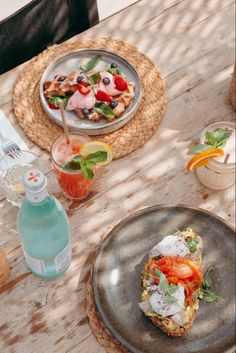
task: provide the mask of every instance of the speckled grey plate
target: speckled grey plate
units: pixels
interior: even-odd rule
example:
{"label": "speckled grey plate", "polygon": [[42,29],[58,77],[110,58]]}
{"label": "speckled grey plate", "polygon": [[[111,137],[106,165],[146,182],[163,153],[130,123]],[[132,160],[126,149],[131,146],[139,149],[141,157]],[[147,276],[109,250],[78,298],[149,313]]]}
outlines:
{"label": "speckled grey plate", "polygon": [[[180,206],[156,206],[145,209],[129,217],[116,226],[102,243],[96,258],[93,271],[93,289],[96,306],[101,318],[114,337],[125,347],[134,353],[226,353],[234,351],[235,308],[235,231],[220,218],[208,212],[179,205]],[[212,275],[214,283],[214,291],[224,298],[223,302],[209,304],[201,302],[193,326],[185,336],[177,338],[168,337],[152,324],[150,320],[144,316],[138,305],[141,296],[140,273],[150,249],[166,235],[172,233],[176,228],[183,229],[189,226],[201,235],[204,243],[203,267],[212,262],[217,268]]]}
{"label": "speckled grey plate", "polygon": [[63,126],[59,110],[53,110],[48,107],[48,104],[43,94],[43,83],[48,80],[52,80],[56,73],[60,72],[64,72],[67,74],[74,70],[79,70],[79,65],[84,62],[86,62],[91,58],[97,55],[102,55],[102,60],[96,65],[96,70],[101,70],[110,67],[111,62],[115,62],[127,78],[130,81],[135,83],[135,95],[130,105],[122,116],[109,123],[104,117],[98,122],[92,122],[87,119],[79,120],[75,113],[70,111],[66,111],[66,117],[68,126],[71,131],[80,131],[90,135],[99,135],[108,133],[118,129],[126,124],[135,114],[141,102],[142,90],[141,81],[137,72],[133,66],[128,61],[114,53],[99,49],[82,49],[77,51],[71,52],[63,55],[50,64],[43,74],[40,83],[40,98],[42,106],[47,116],[59,126]]}

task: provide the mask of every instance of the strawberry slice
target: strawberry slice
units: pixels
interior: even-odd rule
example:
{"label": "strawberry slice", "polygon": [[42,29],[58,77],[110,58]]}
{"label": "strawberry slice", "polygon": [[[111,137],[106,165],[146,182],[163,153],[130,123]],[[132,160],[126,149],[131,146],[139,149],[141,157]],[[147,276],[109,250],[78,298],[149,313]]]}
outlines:
{"label": "strawberry slice", "polygon": [[112,98],[105,92],[101,90],[98,90],[96,94],[95,95],[96,99],[100,101],[110,102],[109,103],[112,101]]}
{"label": "strawberry slice", "polygon": [[116,88],[120,91],[124,91],[128,89],[128,85],[126,81],[120,76],[119,75],[115,75],[114,77],[114,81]]}
{"label": "strawberry slice", "polygon": [[59,107],[55,105],[50,102],[48,102],[48,105],[50,109],[56,110],[61,109]]}
{"label": "strawberry slice", "polygon": [[80,84],[77,84],[77,88],[80,93],[84,95],[87,95],[91,90],[87,87],[86,87],[82,84],[78,83]]}
{"label": "strawberry slice", "polygon": [[82,84],[83,86],[88,87],[90,85],[89,82],[84,81]]}

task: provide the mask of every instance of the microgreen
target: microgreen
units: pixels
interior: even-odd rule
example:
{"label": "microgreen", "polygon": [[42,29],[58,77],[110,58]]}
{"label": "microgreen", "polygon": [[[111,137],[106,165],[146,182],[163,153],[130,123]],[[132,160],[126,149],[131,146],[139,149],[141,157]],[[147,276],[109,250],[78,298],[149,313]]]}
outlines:
{"label": "microgreen", "polygon": [[204,276],[201,287],[201,290],[199,294],[199,299],[203,300],[204,302],[211,303],[215,301],[219,301],[223,298],[219,296],[215,293],[211,291],[210,290],[211,287],[213,283],[212,279],[209,277],[209,273],[214,270],[213,266],[210,265],[207,270]]}
{"label": "microgreen", "polygon": [[98,63],[101,59],[101,56],[99,55],[96,56],[90,59],[87,63],[83,64],[80,65],[80,67],[83,71],[87,72],[93,69]]}
{"label": "microgreen", "polygon": [[78,155],[72,158],[69,162],[61,164],[61,167],[65,169],[71,169],[76,170],[80,169],[82,173],[86,179],[93,179],[94,175],[94,171],[90,168],[95,165],[106,160],[107,158],[107,152],[103,151],[98,151],[96,152],[88,155],[86,158],[81,155]]}
{"label": "microgreen", "polygon": [[223,148],[225,145],[230,135],[230,130],[229,130],[225,128],[219,128],[214,131],[208,132],[210,131],[206,131],[205,135],[205,139],[204,144],[200,144],[194,147],[193,150],[194,153],[199,153],[206,150],[217,148]]}

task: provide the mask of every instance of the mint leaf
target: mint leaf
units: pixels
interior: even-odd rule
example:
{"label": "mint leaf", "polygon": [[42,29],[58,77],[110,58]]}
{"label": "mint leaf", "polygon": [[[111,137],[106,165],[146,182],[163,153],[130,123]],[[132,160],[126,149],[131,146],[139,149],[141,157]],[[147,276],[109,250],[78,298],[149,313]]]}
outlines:
{"label": "mint leaf", "polygon": [[228,139],[227,137],[226,139],[221,141],[218,143],[217,144],[216,148],[221,148],[225,146]]}
{"label": "mint leaf", "polygon": [[102,162],[107,160],[107,152],[103,151],[98,151],[94,153],[88,155],[85,161],[85,166],[88,167],[95,165],[98,163]]}
{"label": "mint leaf", "polygon": [[90,180],[93,179],[94,175],[94,173],[92,169],[88,168],[84,165],[84,162],[81,166],[81,171],[83,175],[85,178]]}
{"label": "mint leaf", "polygon": [[116,115],[115,114],[110,106],[102,102],[98,102],[96,103],[95,103],[94,107],[93,107],[95,111],[96,111],[104,116],[108,118],[112,118]]}
{"label": "mint leaf", "polygon": [[214,133],[214,137],[216,138],[217,142],[217,143],[221,143],[222,141],[227,140],[229,136],[228,135],[227,130],[223,128],[221,128],[217,129]]}
{"label": "mint leaf", "polygon": [[172,295],[177,291],[178,287],[178,286],[174,284],[170,284],[168,288],[168,294],[171,295]]}
{"label": "mint leaf", "polygon": [[217,143],[217,139],[215,138],[214,134],[209,132],[208,130],[205,134],[205,138],[208,143],[208,144],[212,145],[213,148],[216,148]]}
{"label": "mint leaf", "polygon": [[168,281],[163,273],[156,268],[154,268],[154,271],[157,277],[160,279],[159,284],[160,289],[165,293],[167,293],[168,289],[169,286]]}
{"label": "mint leaf", "polygon": [[62,163],[61,166],[62,168],[67,169],[72,169],[74,170],[81,169],[81,165],[83,162],[83,157],[81,155],[77,155],[68,162]]}
{"label": "mint leaf", "polygon": [[90,76],[89,76],[88,80],[89,80],[90,85],[94,85],[95,84],[99,81],[101,80],[101,76],[99,72],[98,72],[94,74]]}
{"label": "mint leaf", "polygon": [[119,75],[122,75],[122,73],[120,69],[118,68],[111,68],[107,69],[107,72],[111,73],[113,75],[117,75],[115,74]]}
{"label": "mint leaf", "polygon": [[98,63],[101,59],[101,56],[99,55],[96,56],[90,59],[87,63],[83,64],[80,65],[80,67],[83,71],[87,72],[93,69]]}
{"label": "mint leaf", "polygon": [[169,305],[177,302],[177,298],[171,295],[167,294],[167,296],[166,294],[164,300],[166,304],[170,304]]}
{"label": "mint leaf", "polygon": [[192,151],[194,152],[192,153],[200,153],[200,152],[212,149],[213,147],[212,145],[204,144],[198,144],[200,145],[195,146]]}
{"label": "mint leaf", "polygon": [[59,103],[63,102],[63,106],[65,109],[68,103],[69,98],[70,100],[71,95],[68,95],[64,97],[62,96],[50,96],[49,98],[49,102],[54,105],[59,107]]}

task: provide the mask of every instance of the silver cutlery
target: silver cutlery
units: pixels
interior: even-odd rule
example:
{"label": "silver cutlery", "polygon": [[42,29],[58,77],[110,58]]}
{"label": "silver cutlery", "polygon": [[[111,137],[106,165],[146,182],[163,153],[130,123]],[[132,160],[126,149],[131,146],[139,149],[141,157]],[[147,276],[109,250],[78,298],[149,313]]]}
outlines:
{"label": "silver cutlery", "polygon": [[14,142],[0,135],[1,147],[2,151],[6,154],[10,153],[12,157],[13,158],[14,158],[18,155],[19,155],[21,151],[18,145]]}

